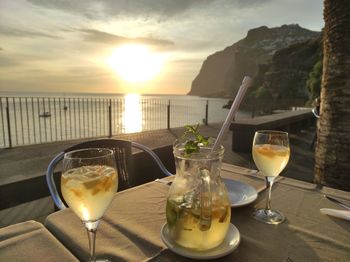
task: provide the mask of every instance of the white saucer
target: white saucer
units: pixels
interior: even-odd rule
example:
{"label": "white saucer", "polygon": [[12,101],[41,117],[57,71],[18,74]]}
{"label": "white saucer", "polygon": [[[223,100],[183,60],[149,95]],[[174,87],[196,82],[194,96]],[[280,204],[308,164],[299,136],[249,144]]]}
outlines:
{"label": "white saucer", "polygon": [[211,249],[207,251],[198,251],[185,248],[177,244],[170,238],[169,234],[169,230],[167,224],[164,224],[161,230],[161,236],[162,240],[168,248],[174,252],[182,256],[194,259],[205,260],[213,259],[222,257],[228,255],[236,249],[240,242],[240,234],[237,228],[232,224],[230,224],[229,229],[225,238],[222,244],[215,248]]}
{"label": "white saucer", "polygon": [[231,203],[231,207],[238,207],[250,204],[256,200],[258,196],[257,191],[253,187],[249,185],[236,180],[226,179],[222,179],[226,186]]}

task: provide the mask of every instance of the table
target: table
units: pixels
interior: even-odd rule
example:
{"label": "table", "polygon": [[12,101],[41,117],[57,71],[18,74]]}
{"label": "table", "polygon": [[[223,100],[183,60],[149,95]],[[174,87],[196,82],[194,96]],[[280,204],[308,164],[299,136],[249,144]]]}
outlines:
{"label": "table", "polygon": [[15,262],[24,261],[28,262],[31,261],[58,261],[77,262],[78,260],[40,223],[33,221],[28,221],[26,222],[20,223],[6,227],[0,229],[0,261],[17,261]]}
{"label": "table", "polygon": [[[323,208],[337,208],[334,204],[323,197],[323,192],[350,201],[350,193],[329,188],[321,188],[313,184],[282,177],[273,187],[272,200],[272,207],[282,211],[287,216],[287,221],[278,225],[267,225],[254,220],[250,215],[254,207],[265,207],[265,184],[262,177],[247,169],[223,163],[222,176],[226,178],[238,180],[251,185],[257,189],[259,196],[256,202],[248,206],[232,209],[232,215],[231,222],[239,229],[241,236],[241,242],[237,249],[228,256],[216,260],[219,261],[283,261],[288,257],[295,261],[350,261],[350,222],[322,215],[318,209]],[[97,234],[96,250],[97,256],[108,258],[113,261],[190,261],[190,260],[175,254],[166,248],[160,237],[160,230],[165,221],[165,205],[166,197],[169,186],[163,183],[152,182],[134,188],[117,193],[102,221]],[[71,210],[67,209],[52,214],[47,218],[45,225],[73,254],[81,260],[86,260],[88,256],[88,242],[86,233],[82,224]],[[173,179],[169,176],[166,180]]]}

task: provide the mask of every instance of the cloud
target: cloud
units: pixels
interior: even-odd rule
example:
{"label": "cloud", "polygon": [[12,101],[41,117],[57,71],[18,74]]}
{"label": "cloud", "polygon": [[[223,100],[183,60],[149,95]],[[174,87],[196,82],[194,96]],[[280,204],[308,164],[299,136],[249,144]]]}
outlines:
{"label": "cloud", "polygon": [[136,16],[145,17],[146,19],[153,18],[157,18],[166,19],[185,12],[191,9],[204,9],[214,3],[219,6],[221,5],[233,8],[243,8],[260,4],[270,1],[271,0],[134,0],[130,1],[124,0],[104,0],[100,1],[90,0],[77,0],[73,1],[69,0],[63,0],[59,1],[53,0],[27,0],[32,3],[32,4],[51,9],[56,9],[74,13],[78,13],[83,15],[90,19],[106,19],[106,16],[112,17],[119,16]]}
{"label": "cloud", "polygon": [[94,0],[74,0],[76,1],[66,0],[59,1],[53,0],[27,0],[33,4],[52,9],[56,9],[84,14],[87,16],[94,17],[97,12],[101,11],[105,14],[108,14],[112,16],[119,15],[152,15],[157,14],[162,16],[173,15],[179,13],[181,13],[194,6],[203,6],[209,3],[217,1],[217,0],[141,0],[135,0],[131,1],[123,0],[105,0],[97,2]]}
{"label": "cloud", "polygon": [[230,0],[226,1],[221,1],[223,2],[230,3],[238,8],[243,8],[250,7],[266,3],[272,1],[270,0]]}
{"label": "cloud", "polygon": [[129,38],[104,32],[102,31],[91,29],[81,29],[80,31],[84,33],[84,39],[88,41],[104,43],[111,44],[116,45],[114,44],[135,43],[144,44],[148,45],[157,46],[163,46],[161,47],[174,45],[174,43],[170,41],[166,40],[149,37],[143,37]]}
{"label": "cloud", "polygon": [[26,30],[18,29],[7,27],[0,26],[0,34],[13,37],[26,37],[31,38],[42,37],[56,39],[61,39],[61,37],[54,35],[49,34],[41,32]]}
{"label": "cloud", "polygon": [[186,64],[200,63],[204,61],[201,59],[178,59],[171,61],[174,63],[181,64],[188,63]]}
{"label": "cloud", "polygon": [[45,54],[35,54],[28,52],[11,52],[6,50],[0,53],[0,65],[1,67],[14,66],[21,66],[25,67],[27,66],[32,67],[36,64],[44,63],[53,59],[57,59],[62,57],[62,55],[60,54],[56,56],[52,56],[52,51],[49,55]]}
{"label": "cloud", "polygon": [[8,67],[17,66],[21,64],[13,59],[9,58],[5,56],[0,56],[0,67]]}

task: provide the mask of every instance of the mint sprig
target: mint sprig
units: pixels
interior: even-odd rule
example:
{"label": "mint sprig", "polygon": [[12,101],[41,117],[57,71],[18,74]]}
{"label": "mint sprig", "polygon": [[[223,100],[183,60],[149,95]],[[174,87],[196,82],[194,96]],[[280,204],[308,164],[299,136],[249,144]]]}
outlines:
{"label": "mint sprig", "polygon": [[186,131],[184,133],[182,137],[186,142],[185,145],[185,154],[188,156],[193,153],[195,153],[199,152],[201,146],[207,146],[209,143],[209,137],[205,137],[199,133],[198,128],[199,130],[199,124],[195,125],[197,126],[193,126],[187,125],[185,127]]}

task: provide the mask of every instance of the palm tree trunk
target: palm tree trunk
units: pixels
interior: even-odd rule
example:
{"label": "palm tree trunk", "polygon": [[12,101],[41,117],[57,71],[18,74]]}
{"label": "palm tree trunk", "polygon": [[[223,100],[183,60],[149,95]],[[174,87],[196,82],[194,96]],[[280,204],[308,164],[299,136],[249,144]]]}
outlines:
{"label": "palm tree trunk", "polygon": [[321,97],[320,118],[318,124],[318,131],[315,158],[315,182],[325,185],[341,189],[350,191],[350,0],[324,0],[324,19],[325,23],[324,34],[324,50],[323,71],[321,93]]}

